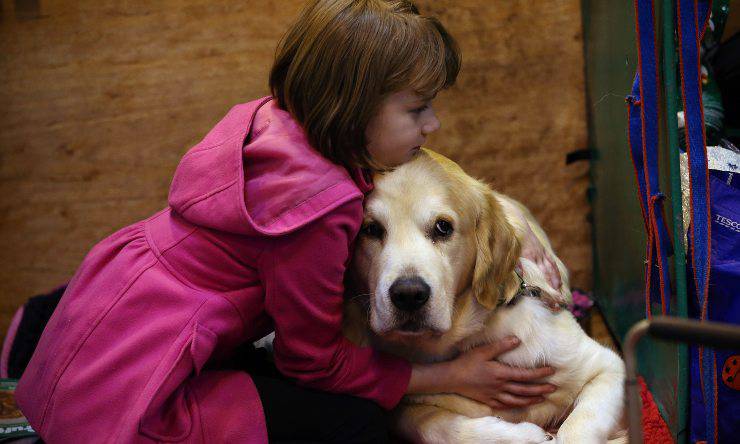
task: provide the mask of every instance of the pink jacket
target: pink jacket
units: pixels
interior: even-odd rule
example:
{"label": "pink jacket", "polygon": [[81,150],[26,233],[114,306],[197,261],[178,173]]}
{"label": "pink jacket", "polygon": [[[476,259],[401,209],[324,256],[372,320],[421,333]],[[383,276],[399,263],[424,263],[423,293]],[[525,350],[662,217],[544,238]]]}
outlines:
{"label": "pink jacket", "polygon": [[310,147],[300,126],[269,97],[234,107],[180,162],[172,182],[168,208],[143,221],[120,230],[96,245],[84,260],[54,314],[17,389],[17,402],[33,426],[47,443],[92,442],[267,442],[262,408],[252,380],[246,372],[218,370],[218,360],[227,359],[237,345],[275,331],[275,360],[280,371],[309,387],[366,397],[389,409],[401,399],[410,378],[409,363],[350,343],[341,334],[342,283],[352,244],[362,220],[362,192],[370,188],[357,174],[357,184],[343,168],[331,163]]}

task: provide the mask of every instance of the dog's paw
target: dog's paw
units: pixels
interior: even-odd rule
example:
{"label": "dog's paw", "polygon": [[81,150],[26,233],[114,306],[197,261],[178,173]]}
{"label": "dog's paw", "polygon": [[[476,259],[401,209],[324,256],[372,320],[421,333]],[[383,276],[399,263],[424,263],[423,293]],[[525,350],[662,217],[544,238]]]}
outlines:
{"label": "dog's paw", "polygon": [[599,442],[602,443],[607,443],[607,437],[596,434],[584,432],[583,431],[574,433],[564,432],[562,430],[557,433],[556,440],[551,444],[587,444]]}
{"label": "dog's paw", "polygon": [[553,442],[553,436],[549,434],[537,425],[530,423],[523,423],[513,424],[496,417],[485,417],[481,418],[467,418],[458,428],[458,442],[483,443],[510,444],[532,444],[549,443]]}
{"label": "dog's paw", "polygon": [[520,423],[515,425],[516,429],[516,433],[520,438],[514,442],[541,443],[554,443],[554,436],[547,432],[537,425],[530,423]]}

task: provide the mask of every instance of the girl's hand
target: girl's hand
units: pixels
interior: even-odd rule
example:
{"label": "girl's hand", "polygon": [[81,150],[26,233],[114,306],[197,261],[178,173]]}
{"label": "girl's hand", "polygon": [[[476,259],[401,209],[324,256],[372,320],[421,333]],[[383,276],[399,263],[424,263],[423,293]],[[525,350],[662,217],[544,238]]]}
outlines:
{"label": "girl's hand", "polygon": [[[519,213],[521,220],[521,226],[524,227],[524,233],[522,237],[522,244],[521,257],[527,259],[535,264],[543,274],[547,282],[554,291],[545,291],[541,292],[540,296],[550,309],[556,312],[565,305],[570,302],[560,289],[562,284],[560,273],[554,260],[534,233],[523,214]],[[520,259],[518,266],[520,271],[524,268]]]}
{"label": "girl's hand", "polygon": [[525,219],[523,226],[527,227],[523,240],[521,253],[522,257],[526,258],[535,263],[542,272],[553,289],[559,290],[561,286],[561,279],[559,271],[554,261],[550,256],[532,230],[528,222]]}
{"label": "girl's hand", "polygon": [[544,396],[555,391],[557,387],[551,384],[536,381],[555,373],[552,367],[544,367],[531,369],[512,367],[494,360],[498,356],[519,346],[520,342],[516,337],[512,336],[491,344],[487,344],[471,350],[461,355],[454,360],[449,362],[451,378],[451,391],[486,404],[493,408],[498,409],[522,407],[538,403],[545,400]]}

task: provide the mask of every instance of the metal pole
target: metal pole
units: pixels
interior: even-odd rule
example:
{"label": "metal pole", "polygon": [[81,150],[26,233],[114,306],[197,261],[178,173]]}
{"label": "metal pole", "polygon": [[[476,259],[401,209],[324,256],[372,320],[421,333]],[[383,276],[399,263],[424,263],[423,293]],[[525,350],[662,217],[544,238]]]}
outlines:
{"label": "metal pole", "polygon": [[637,378],[636,346],[639,341],[649,331],[650,321],[646,320],[642,320],[635,324],[627,333],[624,340],[624,355],[626,375],[625,385],[627,400],[629,426],[629,433],[628,435],[630,444],[642,444],[642,433],[641,416],[642,406]]}
{"label": "metal pole", "polygon": [[637,345],[641,338],[647,334],[659,339],[704,345],[719,348],[735,349],[740,347],[740,326],[732,324],[692,320],[667,316],[657,316],[650,320],[642,320],[635,324],[627,333],[624,340],[624,354],[626,377],[625,385],[628,405],[629,433],[629,444],[643,444],[641,417],[642,404],[637,379],[637,370],[636,351]]}

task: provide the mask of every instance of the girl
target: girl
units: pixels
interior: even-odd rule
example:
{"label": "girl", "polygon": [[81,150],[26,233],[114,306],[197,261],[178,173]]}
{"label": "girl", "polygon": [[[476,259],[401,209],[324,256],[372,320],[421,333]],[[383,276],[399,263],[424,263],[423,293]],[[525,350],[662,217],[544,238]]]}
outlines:
{"label": "girl", "polygon": [[[455,43],[437,19],[421,16],[409,1],[357,0],[314,0],[282,41],[270,77],[272,96],[235,106],[180,162],[171,185],[168,208],[101,241],[85,258],[60,302],[17,389],[17,401],[38,434],[48,443],[90,441],[119,442],[264,442],[270,440],[318,439],[337,442],[381,442],[388,436],[376,404],[390,410],[405,393],[454,392],[494,405],[520,406],[538,402],[553,386],[525,383],[549,375],[553,369],[514,369],[499,364],[492,358],[517,346],[513,340],[474,350],[451,362],[422,366],[351,344],[341,334],[343,279],[353,240],[361,227],[363,194],[372,189],[367,171],[391,168],[409,160],[439,124],[429,103],[437,92],[454,84],[460,65]],[[228,366],[241,344],[250,343],[274,330],[274,359],[281,376],[273,377]]]}

